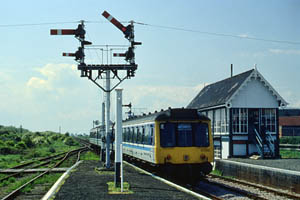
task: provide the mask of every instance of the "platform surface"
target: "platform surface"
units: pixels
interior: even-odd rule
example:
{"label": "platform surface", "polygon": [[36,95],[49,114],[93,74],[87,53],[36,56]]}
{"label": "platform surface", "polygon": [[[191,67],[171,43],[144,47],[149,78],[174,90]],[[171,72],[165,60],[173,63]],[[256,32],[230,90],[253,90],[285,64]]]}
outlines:
{"label": "platform surface", "polygon": [[246,158],[231,158],[227,160],[245,163],[268,167],[282,169],[294,171],[300,171],[300,159],[258,159],[258,160]]}
{"label": "platform surface", "polygon": [[55,200],[94,200],[103,199],[107,200],[122,199],[129,199],[158,200],[163,199],[186,200],[192,200],[197,198],[174,188],[160,181],[155,179],[150,176],[140,172],[129,166],[124,163],[124,181],[129,183],[133,194],[108,194],[108,189],[107,182],[114,182],[114,175],[112,172],[104,173],[99,173],[94,169],[97,167],[101,167],[101,163],[98,161],[84,161],[74,170],[66,180],[59,190],[55,195]]}

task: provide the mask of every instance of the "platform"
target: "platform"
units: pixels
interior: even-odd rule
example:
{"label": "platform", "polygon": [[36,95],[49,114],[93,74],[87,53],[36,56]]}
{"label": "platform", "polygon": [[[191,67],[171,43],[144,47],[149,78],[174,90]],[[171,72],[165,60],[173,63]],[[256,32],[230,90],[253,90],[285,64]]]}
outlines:
{"label": "platform", "polygon": [[278,188],[286,190],[293,192],[300,193],[300,159],[264,159],[260,160],[246,159],[232,158],[234,159],[222,160],[216,160],[215,169],[220,171],[223,176],[228,176],[237,178],[243,180],[267,186],[274,188]]}
{"label": "platform", "polygon": [[145,200],[160,199],[189,200],[198,199],[198,198],[168,185],[150,176],[135,169],[128,165],[124,164],[124,181],[130,183],[130,190],[134,193],[130,194],[108,194],[108,187],[107,182],[114,182],[114,172],[103,172],[99,173],[94,169],[97,168],[102,167],[100,161],[83,161],[77,168],[71,172],[69,177],[65,181],[64,183],[54,195],[56,200],[91,200],[104,199],[108,200],[121,199],[141,199]]}

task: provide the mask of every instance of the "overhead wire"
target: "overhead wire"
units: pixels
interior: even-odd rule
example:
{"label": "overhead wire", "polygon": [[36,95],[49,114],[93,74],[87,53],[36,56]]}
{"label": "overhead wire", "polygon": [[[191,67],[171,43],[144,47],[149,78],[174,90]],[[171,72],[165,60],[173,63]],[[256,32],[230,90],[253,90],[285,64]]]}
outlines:
{"label": "overhead wire", "polygon": [[[281,43],[295,45],[299,45],[300,43],[300,42],[296,41],[280,40],[271,39],[255,37],[250,36],[246,35],[238,35],[223,33],[212,32],[197,30],[178,27],[161,25],[149,24],[148,23],[136,22],[134,21],[135,24],[145,26],[154,27],[158,28],[165,29],[180,31],[196,33],[201,34],[217,36],[224,37],[230,37],[234,38],[252,40],[268,42]],[[69,24],[79,23],[82,21],[67,21],[65,22],[55,22],[35,23],[31,23],[25,24],[27,23],[21,24],[0,24],[0,28],[18,27],[37,26],[48,25]],[[109,23],[106,21],[92,21],[87,20],[83,22],[87,23]],[[122,21],[122,23],[130,23],[127,21]]]}
{"label": "overhead wire", "polygon": [[0,28],[16,27],[20,27],[33,26],[51,25],[64,24],[79,23],[81,21],[70,21],[66,22],[53,22],[37,23],[31,23],[25,24],[27,23],[21,24],[0,24]]}
{"label": "overhead wire", "polygon": [[169,26],[157,25],[144,23],[138,22],[133,22],[136,24],[140,25],[153,27],[165,29],[180,31],[190,32],[202,34],[218,36],[227,37],[237,38],[242,39],[254,40],[268,42],[282,43],[295,45],[299,45],[300,43],[300,42],[283,40],[278,40],[262,38],[253,37],[245,35],[237,35],[222,33],[210,32],[197,30],[182,28]]}

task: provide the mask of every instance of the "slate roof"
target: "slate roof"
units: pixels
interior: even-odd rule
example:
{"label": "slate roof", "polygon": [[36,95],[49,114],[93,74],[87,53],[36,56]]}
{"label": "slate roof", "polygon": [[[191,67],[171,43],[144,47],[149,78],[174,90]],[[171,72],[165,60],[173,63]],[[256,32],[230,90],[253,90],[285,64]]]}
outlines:
{"label": "slate roof", "polygon": [[245,72],[218,82],[208,85],[202,89],[194,99],[188,104],[187,108],[197,108],[195,109],[211,107],[225,104],[230,98],[238,89],[243,83],[252,73],[255,69],[251,69],[251,70]]}

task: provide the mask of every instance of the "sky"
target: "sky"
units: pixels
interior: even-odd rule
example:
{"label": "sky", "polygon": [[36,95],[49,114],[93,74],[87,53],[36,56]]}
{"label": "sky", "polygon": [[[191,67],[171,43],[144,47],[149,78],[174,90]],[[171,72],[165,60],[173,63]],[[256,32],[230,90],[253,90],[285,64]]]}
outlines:
{"label": "sky", "polygon": [[[128,42],[120,31],[105,19],[101,14],[105,10],[125,25],[131,20],[135,20],[135,40],[143,43],[135,49],[138,68],[134,77],[123,82],[119,87],[123,88],[123,104],[132,103],[135,114],[174,107],[185,107],[205,85],[230,77],[230,64],[234,65],[233,73],[238,74],[251,69],[256,65],[257,69],[281,96],[289,103],[289,107],[300,107],[300,19],[300,0],[275,0],[271,1],[251,0],[228,0],[224,1],[210,0],[192,0],[188,1],[172,0],[151,0],[105,1],[101,0],[69,1],[54,0],[48,1],[29,0],[25,1],[10,0],[1,3],[0,22],[1,37],[0,64],[0,125],[22,127],[35,131],[57,131],[73,133],[88,133],[92,127],[94,120],[101,120],[101,104],[103,100],[103,91],[86,78],[81,78],[75,60],[70,57],[62,57],[62,52],[75,52],[79,44],[73,36],[50,36],[50,29],[75,29],[80,20],[85,20],[86,39],[97,45],[128,45]],[[86,49],[86,64],[126,63],[121,58],[106,59],[105,51],[98,48]],[[114,120],[115,90],[111,95],[111,119]],[[111,46],[112,52],[124,53],[127,49]],[[129,111],[124,107],[123,112]]]}

